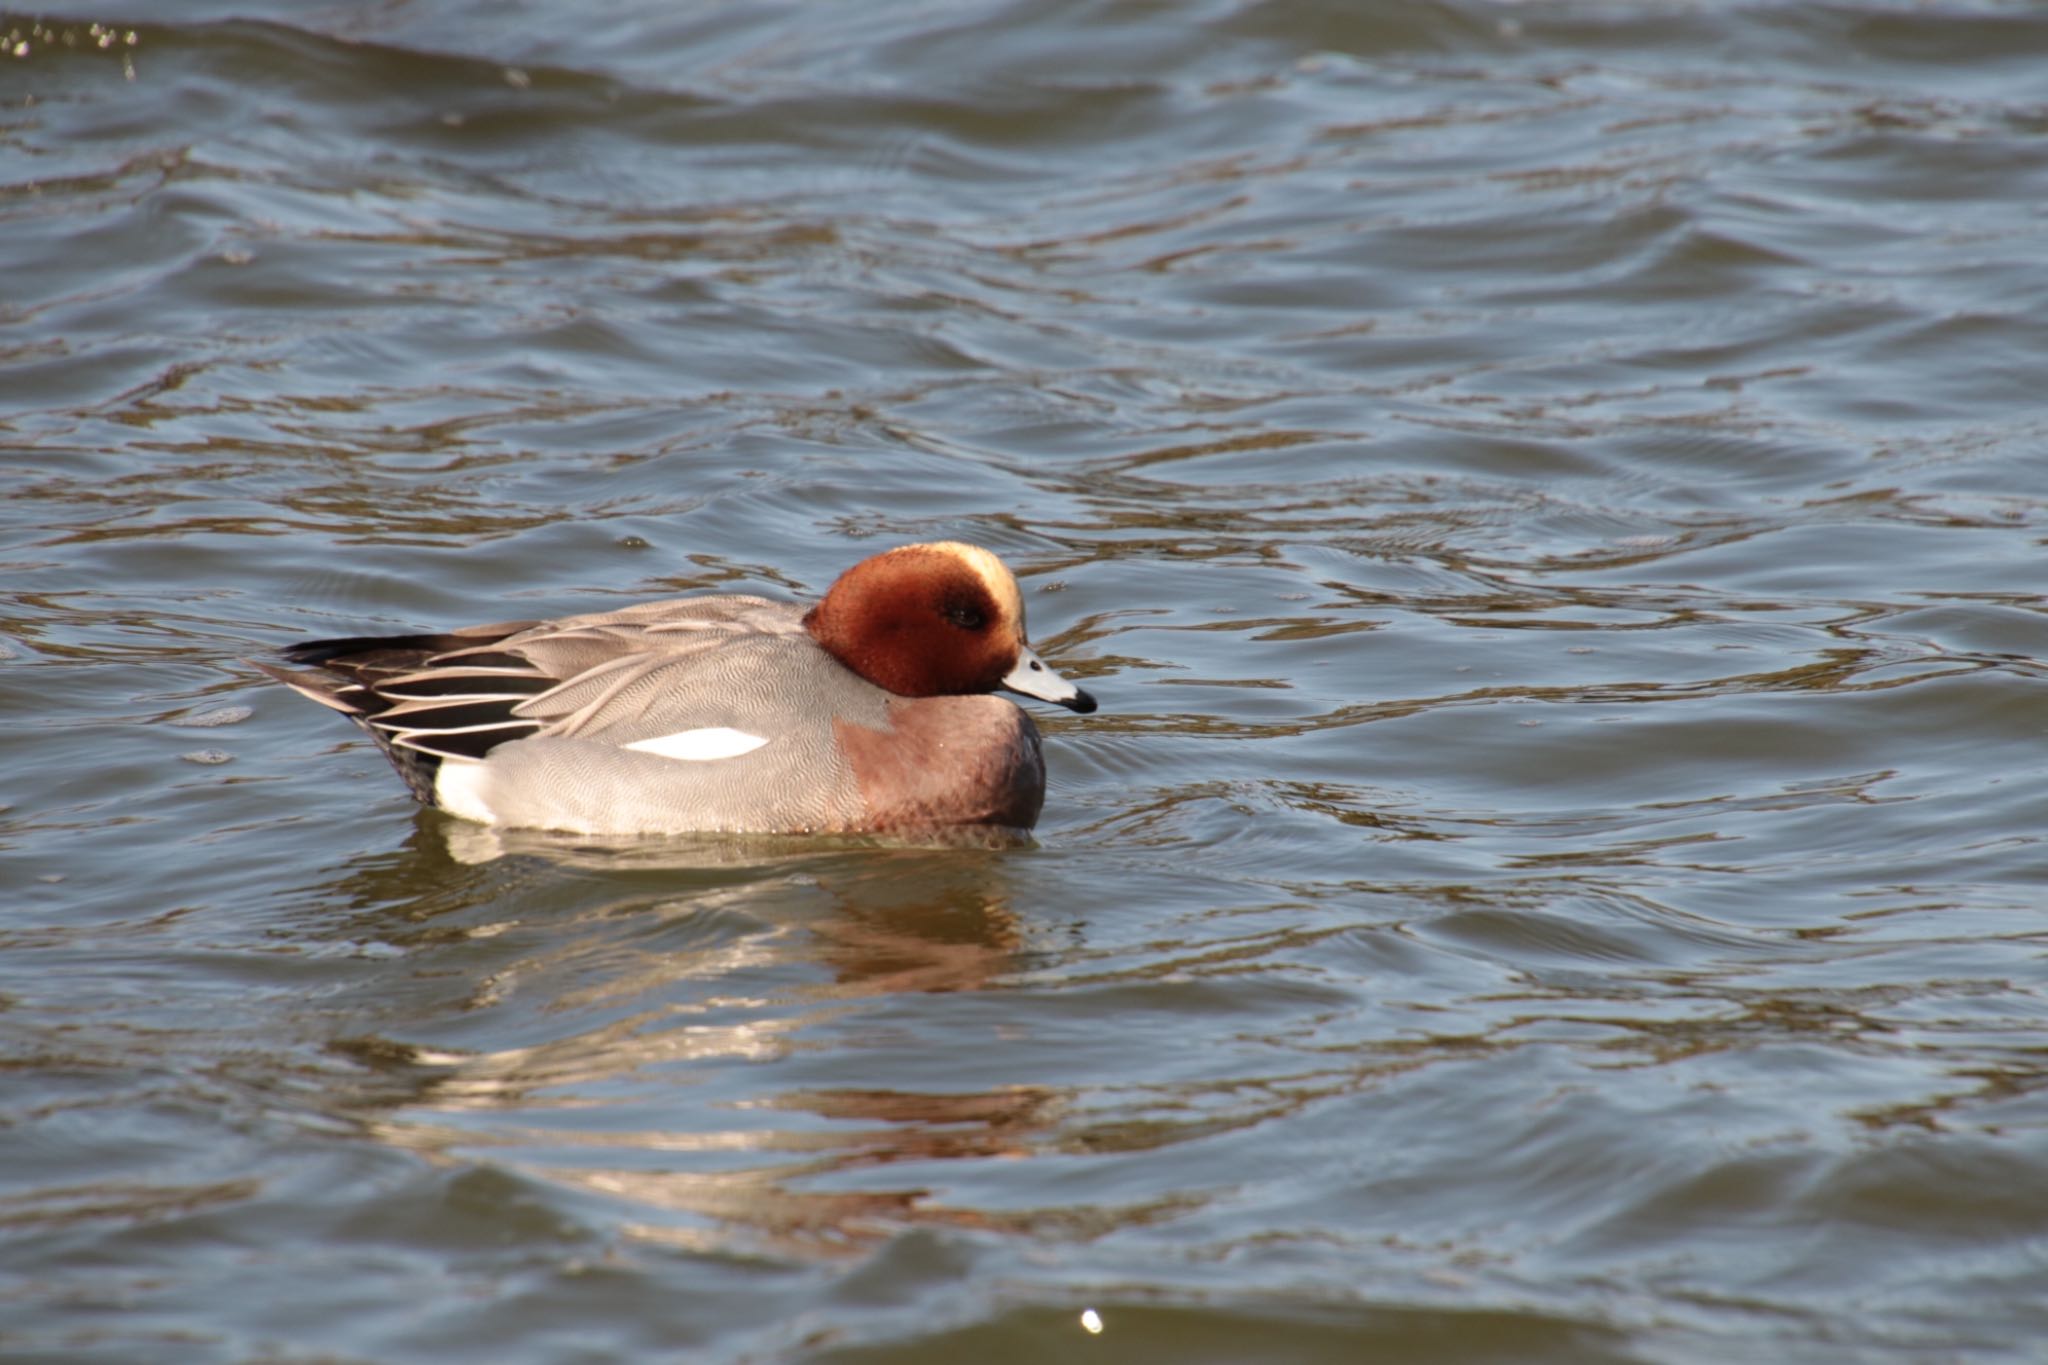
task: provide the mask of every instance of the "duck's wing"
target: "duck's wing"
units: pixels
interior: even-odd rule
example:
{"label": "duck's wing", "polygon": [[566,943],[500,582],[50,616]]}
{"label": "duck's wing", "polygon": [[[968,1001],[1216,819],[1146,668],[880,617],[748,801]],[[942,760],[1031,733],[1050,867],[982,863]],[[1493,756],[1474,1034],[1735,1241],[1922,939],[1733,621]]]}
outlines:
{"label": "duck's wing", "polygon": [[283,650],[285,661],[314,671],[296,671],[259,663],[262,670],[311,699],[347,715],[371,733],[417,790],[430,786],[440,759],[480,759],[500,744],[542,733],[569,735],[610,725],[646,705],[664,684],[714,664],[713,655],[742,641],[801,633],[801,609],[761,598],[723,595],[649,602],[618,611],[543,622],[518,621],[471,627],[442,634],[351,638],[305,642]]}

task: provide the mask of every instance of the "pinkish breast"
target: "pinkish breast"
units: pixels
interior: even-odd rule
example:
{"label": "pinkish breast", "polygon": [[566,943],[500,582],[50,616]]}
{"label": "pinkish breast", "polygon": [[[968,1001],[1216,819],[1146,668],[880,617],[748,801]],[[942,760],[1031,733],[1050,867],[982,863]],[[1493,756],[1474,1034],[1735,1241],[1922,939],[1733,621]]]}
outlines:
{"label": "pinkish breast", "polygon": [[876,832],[965,825],[990,825],[1027,830],[1035,824],[1044,802],[1045,774],[1036,724],[1021,708],[999,698],[984,696],[948,696],[916,699],[892,697],[887,704],[889,729],[875,729],[835,719],[834,736],[854,775],[867,813],[863,829]]}

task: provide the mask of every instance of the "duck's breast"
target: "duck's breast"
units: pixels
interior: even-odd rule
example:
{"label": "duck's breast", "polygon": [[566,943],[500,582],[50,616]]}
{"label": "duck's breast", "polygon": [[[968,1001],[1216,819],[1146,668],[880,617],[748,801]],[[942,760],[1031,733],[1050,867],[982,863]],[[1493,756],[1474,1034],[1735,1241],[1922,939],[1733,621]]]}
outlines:
{"label": "duck's breast", "polygon": [[1044,801],[1045,775],[1038,731],[1030,716],[1012,703],[991,695],[918,698],[887,697],[885,723],[874,728],[846,718],[835,720],[836,747],[851,768],[870,829],[889,830],[982,825],[1028,830],[1035,824]]}

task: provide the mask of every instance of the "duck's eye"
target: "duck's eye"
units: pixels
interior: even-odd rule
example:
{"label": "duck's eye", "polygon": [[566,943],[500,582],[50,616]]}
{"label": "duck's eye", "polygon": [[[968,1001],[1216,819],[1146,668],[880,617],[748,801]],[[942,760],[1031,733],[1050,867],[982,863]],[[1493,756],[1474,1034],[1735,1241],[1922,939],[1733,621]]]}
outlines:
{"label": "duck's eye", "polygon": [[962,605],[949,608],[946,615],[951,624],[964,630],[977,631],[983,628],[986,623],[986,619],[983,613],[975,607]]}

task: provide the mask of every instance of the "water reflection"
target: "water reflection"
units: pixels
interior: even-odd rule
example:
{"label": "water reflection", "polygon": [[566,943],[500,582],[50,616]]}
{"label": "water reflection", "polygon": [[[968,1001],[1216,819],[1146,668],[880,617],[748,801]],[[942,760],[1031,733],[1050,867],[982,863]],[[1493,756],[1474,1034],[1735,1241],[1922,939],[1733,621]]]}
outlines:
{"label": "water reflection", "polygon": [[[416,891],[370,912],[386,935],[405,942],[411,979],[443,982],[443,991],[340,1046],[371,1073],[346,1108],[376,1138],[442,1163],[489,1165],[626,1204],[625,1223],[643,1238],[707,1248],[740,1240],[777,1253],[814,1255],[856,1248],[913,1222],[989,1226],[1003,1215],[950,1206],[933,1193],[933,1162],[1026,1156],[1041,1148],[1069,1105],[1065,1088],[1038,1083],[928,1088],[901,1070],[933,1019],[850,1009],[851,1002],[890,995],[976,993],[999,987],[1031,949],[1009,897],[1005,852],[984,848],[835,847],[805,840],[712,840],[616,845],[499,835],[426,816],[406,856],[354,874],[340,888],[356,904],[406,884]],[[850,1174],[915,1163],[911,1179]]]}

